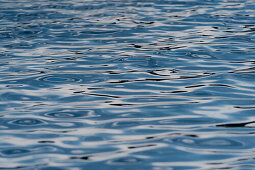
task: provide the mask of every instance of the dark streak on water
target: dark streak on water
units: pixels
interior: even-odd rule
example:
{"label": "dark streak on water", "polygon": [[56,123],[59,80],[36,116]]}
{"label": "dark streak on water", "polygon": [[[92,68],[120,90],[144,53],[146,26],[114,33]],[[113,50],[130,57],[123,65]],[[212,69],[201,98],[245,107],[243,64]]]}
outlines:
{"label": "dark streak on water", "polygon": [[254,169],[255,114],[255,2],[251,0],[114,0],[60,0],[0,0],[0,111],[0,169],[156,169]]}

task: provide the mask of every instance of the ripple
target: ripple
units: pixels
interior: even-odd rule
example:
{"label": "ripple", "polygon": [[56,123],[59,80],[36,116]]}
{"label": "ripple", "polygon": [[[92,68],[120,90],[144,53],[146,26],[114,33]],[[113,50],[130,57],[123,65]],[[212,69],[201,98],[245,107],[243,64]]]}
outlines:
{"label": "ripple", "polygon": [[68,110],[58,111],[46,113],[41,114],[42,116],[54,118],[65,119],[72,118],[89,117],[94,117],[96,116],[93,110],[77,110],[73,109],[75,110]]}
{"label": "ripple", "polygon": [[182,138],[177,138],[173,139],[173,141],[174,143],[183,145],[187,147],[194,147],[198,148],[217,149],[238,149],[244,146],[243,145],[241,142],[234,140],[230,139],[218,138],[204,139],[200,139]]}
{"label": "ripple", "polygon": [[6,149],[1,151],[2,154],[5,155],[9,155],[7,156],[12,155],[10,156],[14,155],[18,155],[28,153],[30,152],[30,150],[24,149],[19,149],[16,148],[12,149]]}
{"label": "ripple", "polygon": [[80,79],[76,78],[59,77],[57,77],[59,76],[48,76],[44,77],[41,77],[37,79],[39,81],[53,83],[66,83],[77,82],[81,81]]}
{"label": "ripple", "polygon": [[39,119],[27,118],[21,118],[23,119],[19,119],[13,120],[8,122],[8,124],[23,126],[35,126],[43,124],[45,124],[45,122]]}
{"label": "ripple", "polygon": [[113,128],[123,128],[136,126],[142,123],[138,122],[128,121],[123,121],[119,122],[117,121],[115,122],[110,124],[109,126]]}
{"label": "ripple", "polygon": [[115,164],[126,165],[135,164],[142,163],[143,161],[143,160],[138,158],[132,157],[122,157],[124,158],[115,159],[111,161],[108,161],[108,164]]}
{"label": "ripple", "polygon": [[66,118],[77,117],[81,117],[82,115],[72,113],[66,112],[60,112],[58,113],[51,113],[45,114],[46,116],[58,118]]}

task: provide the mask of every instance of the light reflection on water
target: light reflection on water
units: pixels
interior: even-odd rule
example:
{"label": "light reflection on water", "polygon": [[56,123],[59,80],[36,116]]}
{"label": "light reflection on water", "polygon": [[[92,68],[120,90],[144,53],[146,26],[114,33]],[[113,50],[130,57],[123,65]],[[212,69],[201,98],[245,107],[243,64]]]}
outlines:
{"label": "light reflection on water", "polygon": [[255,100],[254,76],[255,52],[254,39],[255,3],[251,0],[234,1],[226,0],[194,0],[190,1],[180,0],[159,1],[151,0],[107,1],[103,0],[39,1],[21,0],[5,1],[0,1],[0,110],[0,138],[0,168],[29,169],[153,169],[254,169],[254,118]]}

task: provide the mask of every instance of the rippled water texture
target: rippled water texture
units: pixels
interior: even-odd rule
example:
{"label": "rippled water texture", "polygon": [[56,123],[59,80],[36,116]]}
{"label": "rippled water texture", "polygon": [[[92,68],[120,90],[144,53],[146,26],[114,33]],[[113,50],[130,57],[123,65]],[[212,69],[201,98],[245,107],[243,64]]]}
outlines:
{"label": "rippled water texture", "polygon": [[0,0],[0,153],[0,168],[21,169],[132,169],[153,169],[157,170],[174,169],[255,169],[255,60],[255,0],[87,0]]}

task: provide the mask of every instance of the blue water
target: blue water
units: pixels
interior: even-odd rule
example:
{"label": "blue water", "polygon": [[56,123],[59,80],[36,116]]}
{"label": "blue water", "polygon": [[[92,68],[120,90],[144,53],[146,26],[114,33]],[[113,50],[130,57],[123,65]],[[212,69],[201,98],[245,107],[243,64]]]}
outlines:
{"label": "blue water", "polygon": [[58,169],[100,169],[107,170],[118,169],[161,170],[174,169],[255,169],[255,46],[255,0],[80,0],[0,0],[0,150],[0,169],[36,169],[41,170]]}

